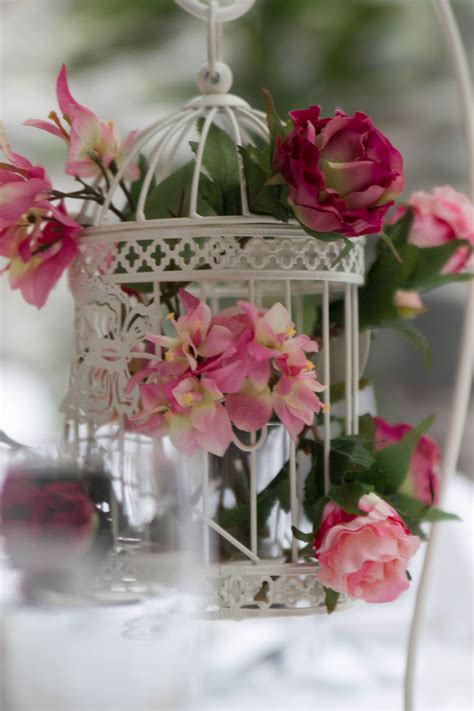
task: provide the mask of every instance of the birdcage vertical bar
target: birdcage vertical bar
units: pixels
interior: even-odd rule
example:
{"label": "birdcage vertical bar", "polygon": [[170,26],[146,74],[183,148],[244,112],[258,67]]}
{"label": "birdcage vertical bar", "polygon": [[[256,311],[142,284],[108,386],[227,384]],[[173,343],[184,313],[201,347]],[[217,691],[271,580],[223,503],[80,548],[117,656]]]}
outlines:
{"label": "birdcage vertical bar", "polygon": [[[257,521],[258,514],[257,505],[257,457],[256,450],[252,449],[249,454],[250,468],[250,547],[253,554],[257,555],[258,542]],[[249,301],[255,305],[256,294],[255,287],[255,280],[249,279],[248,286]],[[256,442],[256,432],[250,433],[250,440],[252,447]]]}
{"label": "birdcage vertical bar", "polygon": [[[288,433],[289,465],[289,476],[290,498],[291,520],[293,526],[298,527],[299,521],[299,512],[297,490],[296,445]],[[291,279],[285,279],[285,305],[291,320],[292,316],[292,304]],[[298,542],[293,535],[291,549],[293,563],[297,562],[298,558]]]}
{"label": "birdcage vertical bar", "polygon": [[203,556],[205,564],[210,562],[210,530],[208,522],[209,514],[209,454],[204,449],[202,452],[202,502],[203,524]]}
{"label": "birdcage vertical bar", "polygon": [[330,489],[330,441],[331,437],[330,426],[330,387],[331,383],[330,364],[330,343],[329,320],[329,282],[324,280],[323,285],[322,323],[323,349],[324,358],[323,361],[324,383],[326,387],[323,397],[324,401],[324,485],[325,494]]}
{"label": "birdcage vertical bar", "polygon": [[346,284],[344,296],[344,322],[345,370],[345,430],[348,435],[352,434],[352,342],[352,290],[350,284]]}
{"label": "birdcage vertical bar", "polygon": [[353,354],[352,363],[353,371],[352,376],[353,394],[352,398],[353,414],[352,418],[353,422],[352,430],[353,434],[359,434],[359,325],[358,302],[358,289],[357,285],[352,285],[352,342]]}

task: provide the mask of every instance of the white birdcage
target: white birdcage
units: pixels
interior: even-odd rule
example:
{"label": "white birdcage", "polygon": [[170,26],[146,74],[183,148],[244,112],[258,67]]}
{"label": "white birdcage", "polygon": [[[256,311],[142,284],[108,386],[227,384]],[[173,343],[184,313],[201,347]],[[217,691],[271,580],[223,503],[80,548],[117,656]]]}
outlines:
{"label": "white birdcage", "polygon": [[[170,282],[183,284],[214,309],[242,298],[262,307],[281,301],[293,317],[297,331],[302,332],[305,302],[321,300],[322,342],[318,368],[321,381],[326,384],[324,424],[324,482],[328,488],[331,439],[329,384],[343,380],[345,385],[343,420],[346,434],[358,433],[359,341],[358,316],[358,289],[364,278],[364,239],[357,239],[348,253],[342,240],[324,243],[307,234],[296,222],[283,223],[268,216],[251,214],[238,146],[269,141],[265,116],[229,92],[233,76],[220,57],[222,23],[242,15],[254,2],[245,0],[221,7],[189,0],[177,0],[179,5],[208,22],[208,62],[198,74],[199,95],[183,108],[138,133],[108,190],[106,203],[82,218],[91,225],[80,239],[79,256],[71,270],[70,282],[75,301],[76,350],[71,370],[69,391],[63,405],[73,448],[107,430],[114,453],[115,487],[124,502],[127,487],[135,487],[134,496],[146,498],[153,492],[131,472],[130,461],[148,446],[141,437],[126,431],[127,418],[137,410],[138,393],[125,391],[135,350],[147,334],[161,332],[163,311],[163,291]],[[210,516],[209,454],[201,457],[202,495],[193,512],[202,522],[203,559],[209,566],[209,615],[234,618],[278,614],[302,614],[324,610],[324,591],[316,579],[316,564],[301,562],[298,542],[291,534],[291,525],[299,527],[301,516],[301,484],[294,441],[288,439],[290,516],[285,519],[291,560],[278,557],[265,558],[259,549],[258,530],[259,455],[267,437],[267,427],[246,442],[235,433],[234,444],[248,454],[250,505],[248,544],[229,533]],[[203,215],[198,198],[207,138],[212,125],[224,129],[233,140],[239,168],[240,206],[238,215]],[[189,143],[195,141],[195,159],[181,203],[186,215],[147,219],[147,197],[174,169],[194,158]],[[140,153],[147,156],[147,171],[134,206],[134,217],[127,222],[109,221],[110,206],[130,165],[135,164]],[[330,349],[329,304],[335,294],[344,299],[345,331],[335,360]],[[245,558],[224,563],[212,560],[210,536],[218,535]],[[135,553],[109,574],[122,579],[126,564],[128,580],[139,576],[140,556]],[[146,285],[150,292],[140,301],[122,290],[123,284]],[[330,369],[339,369],[336,379]]]}

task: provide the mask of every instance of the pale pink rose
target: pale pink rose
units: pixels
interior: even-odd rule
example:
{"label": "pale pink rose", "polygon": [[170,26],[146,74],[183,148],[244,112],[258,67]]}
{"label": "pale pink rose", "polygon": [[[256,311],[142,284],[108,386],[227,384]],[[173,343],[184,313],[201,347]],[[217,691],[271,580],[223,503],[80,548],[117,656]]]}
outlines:
{"label": "pale pink rose", "polygon": [[372,603],[391,602],[410,586],[406,573],[410,558],[417,552],[421,540],[409,532],[397,512],[387,503],[374,493],[370,493],[361,497],[358,505],[362,515],[351,515],[346,513],[333,502],[326,504],[321,523],[314,540],[315,555],[319,563],[318,579],[326,587],[350,597]]}
{"label": "pale pink rose", "polygon": [[[436,247],[456,239],[466,239],[474,248],[474,206],[467,196],[454,190],[451,186],[441,186],[436,188],[430,193],[419,191],[412,193],[406,205],[413,209],[413,221],[408,238],[408,242],[419,247]],[[469,255],[469,249],[465,247],[458,250],[444,267],[443,274],[455,273],[461,271],[468,265]],[[400,206],[396,211],[393,219],[397,219],[405,213],[407,206]]]}
{"label": "pale pink rose", "polygon": [[[76,101],[71,95],[68,84],[66,67],[63,65],[58,76],[56,88],[58,103],[66,128],[61,122],[55,112],[51,112],[49,121],[34,119],[26,120],[25,125],[36,127],[64,140],[68,147],[68,155],[66,163],[66,174],[86,178],[93,178],[102,176],[98,160],[104,169],[108,169],[114,164],[119,167],[137,132],[130,132],[122,143],[117,126],[114,122],[101,120],[90,110]],[[124,177],[131,181],[137,180],[139,175],[138,165],[134,163],[128,166]]]}
{"label": "pale pink rose", "polygon": [[[438,474],[440,455],[438,446],[434,440],[426,435],[421,435],[411,459],[409,471],[402,487],[401,492],[413,497],[429,506],[438,504]],[[413,429],[410,425],[403,423],[392,425],[379,417],[374,417],[375,429],[375,441],[376,449],[382,449],[401,440],[403,436]]]}

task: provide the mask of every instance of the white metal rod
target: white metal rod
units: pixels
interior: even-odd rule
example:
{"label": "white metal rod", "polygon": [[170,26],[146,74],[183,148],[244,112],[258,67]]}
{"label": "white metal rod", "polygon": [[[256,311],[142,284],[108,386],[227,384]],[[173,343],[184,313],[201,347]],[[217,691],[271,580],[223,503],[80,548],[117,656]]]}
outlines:
{"label": "white metal rod", "polygon": [[[289,475],[290,497],[290,505],[292,526],[298,527],[299,523],[299,510],[297,490],[296,448],[294,441],[288,436],[289,450]],[[291,319],[292,315],[292,302],[291,283],[290,279],[285,279],[285,303],[286,307]],[[291,547],[293,564],[298,561],[298,544],[297,540],[293,535]]]}
{"label": "white metal rod", "polygon": [[[114,178],[98,217],[98,224],[102,224],[106,216],[116,190],[120,182],[124,177],[126,171],[133,161],[138,155],[142,147],[150,140],[154,133],[158,134],[164,129],[177,120],[182,114],[182,112],[175,112],[166,118],[156,122],[151,126],[139,133],[135,139],[127,155]],[[195,112],[195,108],[189,111]]]}
{"label": "white metal rod", "polygon": [[[155,174],[156,168],[161,157],[163,151],[173,138],[183,130],[183,126],[188,130],[191,128],[194,122],[204,112],[197,112],[190,115],[186,115],[162,136],[153,150],[149,158],[149,163],[146,175],[143,184],[141,188],[138,202],[136,210],[136,217],[137,221],[145,221],[144,208],[149,192],[151,183]],[[157,183],[162,182],[158,179]]]}
{"label": "white metal rod", "polygon": [[203,556],[205,564],[210,562],[210,547],[209,524],[209,456],[206,450],[202,450],[202,502],[203,524]]}
{"label": "white metal rod", "polygon": [[[161,293],[160,282],[156,281],[153,284],[154,305],[153,322],[153,335],[161,335]],[[162,354],[162,349],[159,344],[155,344],[155,354],[161,358]]]}
{"label": "white metal rod", "polygon": [[250,215],[247,194],[247,185],[244,172],[242,157],[238,149],[238,147],[242,145],[242,139],[240,129],[233,110],[229,107],[225,106],[224,111],[230,122],[232,129],[236,146],[236,154],[238,166],[239,180],[240,185],[241,205],[242,215]]}
{"label": "white metal rod", "polygon": [[[448,482],[456,469],[467,415],[472,379],[472,368],[474,349],[474,282],[470,281],[468,288],[452,404],[450,418],[441,467],[440,502],[442,508]],[[469,64],[458,25],[449,0],[434,0],[435,8],[447,48],[450,54],[458,89],[466,149],[467,166],[470,198],[474,201],[474,113]],[[407,651],[404,685],[404,711],[413,711],[414,707],[416,667],[420,637],[431,577],[439,534],[439,524],[433,524],[428,542],[416,597],[415,607],[410,629]]]}
{"label": "white metal rod", "polygon": [[353,414],[352,421],[352,430],[353,434],[359,434],[359,346],[359,322],[358,289],[357,285],[352,285],[352,346],[353,350],[352,367],[353,368],[352,379],[353,392],[352,397]]}
{"label": "white metal rod", "polygon": [[249,445],[242,443],[234,432],[232,436],[232,440],[235,445],[241,450],[245,452],[250,452],[258,450],[262,446],[266,440],[268,429],[266,425],[262,429],[259,439],[256,441],[254,441]]}
{"label": "white metal rod", "polygon": [[[297,478],[296,455],[296,446],[294,441],[290,439],[289,444],[289,467],[290,489],[291,516],[292,526],[299,527],[299,512],[297,492]],[[292,535],[292,543],[291,547],[292,551],[292,562],[295,563],[298,561],[299,553],[299,548],[297,539]]]}
{"label": "white metal rod", "polygon": [[192,218],[199,217],[197,211],[198,191],[203,159],[208,133],[218,110],[217,108],[213,108],[209,113],[203,125],[195,160],[195,165],[192,179],[190,200],[189,215]]}
{"label": "white metal rod", "polygon": [[323,347],[324,361],[323,365],[324,373],[324,383],[326,388],[323,394],[325,407],[324,414],[324,488],[326,494],[330,487],[330,441],[331,437],[330,426],[330,387],[331,383],[330,364],[330,345],[329,322],[329,285],[327,281],[323,281],[323,306],[322,310],[323,328]]}
{"label": "white metal rod", "polygon": [[260,562],[260,559],[249,549],[237,539],[224,529],[212,519],[203,515],[202,511],[194,507],[193,510],[199,517],[207,527],[210,527],[255,563]]}
{"label": "white metal rod", "polygon": [[[251,549],[254,555],[257,556],[258,545],[257,542],[257,467],[256,452],[253,448],[249,454],[250,462],[250,537]],[[256,432],[251,432],[251,443],[254,447],[256,440]]]}
{"label": "white metal rod", "polygon": [[345,430],[348,435],[352,435],[352,309],[351,286],[346,283],[344,297],[344,329],[345,351]]}

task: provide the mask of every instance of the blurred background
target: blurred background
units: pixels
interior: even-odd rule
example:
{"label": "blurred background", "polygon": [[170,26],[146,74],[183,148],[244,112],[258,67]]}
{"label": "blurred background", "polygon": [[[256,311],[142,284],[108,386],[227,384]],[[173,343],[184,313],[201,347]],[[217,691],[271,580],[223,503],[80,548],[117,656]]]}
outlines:
{"label": "blurred background", "polygon": [[[244,18],[225,27],[225,59],[234,70],[234,91],[261,108],[259,86],[270,89],[281,112],[319,102],[328,114],[338,105],[346,111],[365,110],[405,157],[406,192],[446,184],[466,192],[466,169],[456,90],[431,0],[258,0],[254,9]],[[46,165],[58,188],[70,184],[62,172],[64,153],[61,143],[21,123],[28,118],[44,118],[55,105],[55,79],[63,61],[68,65],[73,96],[103,117],[116,119],[123,132],[145,126],[197,94],[193,78],[205,59],[205,24],[186,15],[170,0],[1,0],[1,114],[14,150]],[[11,292],[4,276],[2,283],[0,374],[2,392],[0,427],[12,438],[31,445],[58,435],[62,424],[58,408],[67,386],[68,366],[73,341],[73,308],[64,279],[39,313],[24,302],[18,292]],[[375,335],[367,373],[376,380],[379,414],[392,421],[415,422],[434,412],[438,415],[432,434],[442,445],[448,422],[465,290],[462,285],[451,285],[425,297],[427,312],[417,321],[432,345],[432,368],[425,370],[421,354],[388,330]],[[221,626],[215,639],[214,665],[221,670],[208,686],[207,707],[217,708],[228,675],[235,681],[227,687],[230,708],[267,708],[252,704],[259,684],[266,687],[267,699],[276,708],[290,708],[290,702],[282,703],[280,672],[284,672],[299,689],[291,708],[312,708],[314,688],[306,686],[297,660],[316,653],[317,641],[306,639],[303,648],[297,643],[307,628],[302,620],[293,626],[240,627],[240,646],[233,647],[233,659],[227,651],[231,626]],[[324,628],[311,628],[328,652],[312,681],[321,682],[326,670],[344,669],[320,695],[317,708],[347,708],[347,693],[353,694],[354,708],[397,708],[402,666],[403,642],[412,598],[405,596],[385,629],[391,645],[377,668],[378,648],[350,642],[363,616],[345,626],[345,616]],[[443,678],[450,695],[443,695],[441,683],[431,679],[425,709],[470,709],[469,687],[463,674],[470,643],[459,612],[470,610],[470,574],[448,583],[441,576],[434,621],[446,612],[446,599],[456,581],[463,590],[456,618],[440,625],[450,638],[430,648],[438,663],[448,653],[459,673]],[[472,58],[474,10],[471,0],[452,1]],[[472,475],[474,460],[472,410],[459,467],[465,477]],[[386,702],[360,689],[368,663],[387,692]],[[470,501],[471,491],[462,480],[451,507]],[[382,607],[370,621],[372,633],[384,626],[388,612]],[[472,533],[471,506],[465,503],[467,522],[463,535]],[[337,654],[330,641],[336,635],[343,637],[350,632]],[[465,543],[461,558],[469,570],[469,551]],[[343,687],[348,675],[360,687]],[[354,667],[354,652],[362,654],[359,666]],[[460,528],[451,540],[461,545]],[[255,663],[262,674],[255,678]]]}

